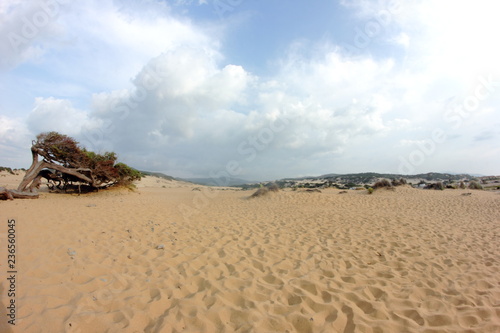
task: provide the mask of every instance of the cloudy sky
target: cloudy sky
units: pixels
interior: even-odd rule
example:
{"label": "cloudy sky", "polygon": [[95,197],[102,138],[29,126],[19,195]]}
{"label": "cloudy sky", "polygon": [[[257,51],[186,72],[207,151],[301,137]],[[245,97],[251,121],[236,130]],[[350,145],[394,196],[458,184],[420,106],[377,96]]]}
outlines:
{"label": "cloudy sky", "polygon": [[121,160],[137,169],[163,172],[178,177],[206,177],[230,175],[251,180],[261,180],[330,173],[368,172],[415,173],[436,171],[500,174],[500,51],[497,34],[500,29],[499,4],[488,0],[462,1],[404,0],[289,0],[92,0],[75,2],[67,0],[4,0],[0,4],[0,165],[29,168],[31,142],[40,132],[55,131],[75,137],[83,146],[98,152],[115,151]]}

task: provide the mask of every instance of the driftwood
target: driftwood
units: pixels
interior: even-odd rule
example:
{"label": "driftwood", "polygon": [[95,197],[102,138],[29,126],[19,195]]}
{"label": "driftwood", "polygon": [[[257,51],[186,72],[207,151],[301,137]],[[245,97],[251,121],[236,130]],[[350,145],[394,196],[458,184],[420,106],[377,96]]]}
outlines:
{"label": "driftwood", "polygon": [[39,194],[37,193],[28,192],[24,192],[16,190],[10,190],[3,187],[0,187],[0,199],[3,200],[13,200],[14,198],[29,199],[35,199],[39,197]]}

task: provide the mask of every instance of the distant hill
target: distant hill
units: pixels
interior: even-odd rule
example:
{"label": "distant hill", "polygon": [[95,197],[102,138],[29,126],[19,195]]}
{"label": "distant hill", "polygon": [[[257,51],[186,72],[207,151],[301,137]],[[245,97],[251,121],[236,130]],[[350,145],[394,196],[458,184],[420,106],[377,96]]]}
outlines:
{"label": "distant hill", "polygon": [[323,175],[319,177],[317,178],[328,178],[332,177],[341,176],[341,174],[338,174],[333,173],[329,174]]}
{"label": "distant hill", "polygon": [[[251,182],[247,180],[238,178],[230,178],[228,182],[227,179],[219,178],[221,179],[207,178],[181,178],[173,177],[159,172],[139,171],[143,174],[147,176],[152,176],[162,178],[168,180],[176,180],[181,181],[188,182],[200,185],[212,186],[235,186],[246,184]],[[226,185],[226,181],[228,184]]]}
{"label": "distant hill", "polygon": [[[332,173],[319,176],[289,178],[285,178],[275,181],[281,183],[292,182],[292,183],[310,180],[317,181],[327,181],[340,184],[367,184],[374,183],[378,178],[395,179],[405,178],[408,179],[421,179],[428,182],[445,181],[449,180],[454,181],[478,179],[475,175],[431,172],[421,174],[407,175],[369,172],[363,173],[341,174]],[[190,182],[196,184],[210,186],[258,186],[259,182],[251,181],[239,178],[229,178],[229,180],[224,178],[177,178],[157,172],[140,171],[145,175],[158,177],[169,180],[176,180]],[[261,182],[265,184],[270,182]]]}
{"label": "distant hill", "polygon": [[379,178],[395,179],[406,178],[419,179],[423,179],[427,181],[449,180],[453,180],[455,181],[465,179],[473,179],[474,177],[468,174],[457,174],[443,173],[431,172],[423,174],[408,175],[396,174],[387,174],[381,173],[367,172],[365,173],[346,174],[340,175],[326,175],[317,177],[314,179],[323,179],[332,180],[337,179],[348,180],[353,183],[369,183]]}
{"label": "distant hill", "polygon": [[393,173],[362,172],[364,173],[355,173],[340,175],[333,175],[335,176],[327,175],[321,176],[314,178],[318,180],[322,179],[327,180],[340,182],[347,183],[351,183],[366,184],[375,182],[378,178],[397,179],[403,178],[418,179],[422,179],[431,182],[449,180],[456,181],[466,179],[474,179],[475,177],[468,174],[456,174],[435,172],[421,173],[414,175],[404,175]]}
{"label": "distant hill", "polygon": [[328,174],[320,176],[307,176],[288,178],[284,178],[280,180],[286,180],[297,181],[315,179],[324,179],[333,177],[338,176],[340,176],[340,174],[335,174],[331,173],[333,174]]}
{"label": "distant hill", "polygon": [[460,174],[442,173],[432,172],[421,174],[409,175],[368,172],[363,173],[343,174],[327,174],[319,176],[294,178],[286,178],[276,181],[277,183],[284,184],[293,184],[297,182],[312,181],[315,183],[322,182],[326,182],[340,184],[360,184],[358,185],[367,184],[372,184],[381,178],[390,179],[396,179],[398,180],[402,178],[409,179],[419,179],[427,182],[448,181],[448,180],[455,181],[476,179],[477,177],[467,174]]}
{"label": "distant hill", "polygon": [[175,180],[175,178],[171,176],[163,174],[164,173],[155,172],[143,171],[139,171],[143,174],[147,176],[152,176],[165,179],[168,180]]}
{"label": "distant hill", "polygon": [[[439,173],[434,173],[430,172],[432,173],[421,174],[417,174],[411,178],[421,178],[428,180],[444,180],[449,179],[454,180],[469,179],[473,179],[477,177],[475,175],[465,174],[461,174]],[[403,176],[409,178],[411,177],[408,176]]]}

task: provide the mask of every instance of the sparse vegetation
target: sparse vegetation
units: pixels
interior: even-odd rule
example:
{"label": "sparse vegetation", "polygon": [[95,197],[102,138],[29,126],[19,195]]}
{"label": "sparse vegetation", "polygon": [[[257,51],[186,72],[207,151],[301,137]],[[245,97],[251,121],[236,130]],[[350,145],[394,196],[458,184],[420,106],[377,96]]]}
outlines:
{"label": "sparse vegetation", "polygon": [[384,179],[377,181],[373,186],[373,187],[375,190],[381,188],[392,188],[392,185],[390,181],[386,179]]}
{"label": "sparse vegetation", "polygon": [[[388,180],[392,187],[404,185],[410,185],[413,187],[424,187],[418,185],[426,185],[440,181],[446,186],[453,186],[452,182],[456,182],[457,186],[460,181],[465,181],[467,186],[468,180],[473,178],[471,175],[463,174],[431,173],[410,175],[392,174],[384,174],[369,172],[368,173],[346,174],[329,174],[317,177],[287,178],[275,181],[280,189],[287,188],[321,188],[336,188],[342,190],[346,189],[363,187],[367,188],[371,186],[382,179]],[[248,189],[258,188],[260,184],[245,184],[243,188]],[[391,188],[388,186],[380,186],[382,187]]]}
{"label": "sparse vegetation", "polygon": [[438,182],[434,183],[430,183],[425,186],[424,189],[431,189],[440,190],[444,190],[445,187],[443,183],[441,182]]}
{"label": "sparse vegetation", "polygon": [[260,188],[258,188],[256,192],[254,192],[251,196],[251,198],[259,197],[267,194],[271,192],[279,192],[280,188],[279,187],[276,183],[270,183],[265,186],[262,184],[260,184]]}
{"label": "sparse vegetation", "polygon": [[124,187],[133,192],[136,190],[137,190],[137,188],[136,184],[132,183],[128,183],[124,185]]}
{"label": "sparse vegetation", "polygon": [[268,188],[264,187],[263,187],[261,188],[260,188],[255,192],[251,195],[251,198],[259,197],[265,195],[269,193],[269,192]]}
{"label": "sparse vegetation", "polygon": [[368,194],[372,194],[374,191],[375,190],[371,187],[368,187],[367,190]]}
{"label": "sparse vegetation", "polygon": [[13,175],[15,174],[13,170],[11,168],[7,167],[0,167],[0,172],[3,171],[5,171]]}
{"label": "sparse vegetation", "polygon": [[275,183],[273,183],[269,185],[268,184],[267,189],[270,191],[274,192],[278,192],[280,189],[278,185]]}
{"label": "sparse vegetation", "polygon": [[469,189],[482,190],[483,190],[483,186],[476,181],[471,181],[469,184]]}
{"label": "sparse vegetation", "polygon": [[398,179],[400,180],[393,179],[392,181],[392,185],[395,186],[406,185],[407,183],[407,181],[403,178]]}

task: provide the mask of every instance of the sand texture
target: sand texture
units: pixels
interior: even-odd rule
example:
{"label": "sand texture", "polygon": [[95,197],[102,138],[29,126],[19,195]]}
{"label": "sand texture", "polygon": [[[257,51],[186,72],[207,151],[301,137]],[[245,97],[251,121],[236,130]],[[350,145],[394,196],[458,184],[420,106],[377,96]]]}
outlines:
{"label": "sand texture", "polygon": [[[464,190],[433,191],[399,187],[394,191],[382,189],[369,196],[365,191],[322,190],[321,194],[287,190],[249,199],[253,191],[213,189],[148,177],[139,184],[137,191],[114,190],[78,195],[42,192],[38,200],[0,201],[0,227],[2,283],[0,332],[437,332],[500,332],[500,193]],[[6,324],[5,266],[6,262],[6,220],[16,219],[18,245],[17,318],[15,327]],[[0,177],[0,186],[15,187],[22,176]]]}

